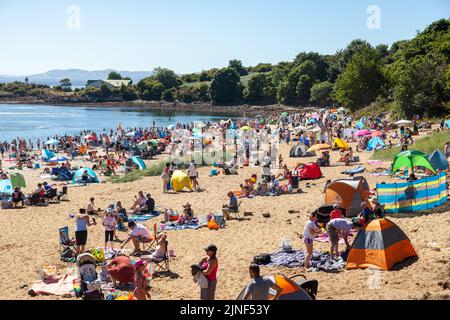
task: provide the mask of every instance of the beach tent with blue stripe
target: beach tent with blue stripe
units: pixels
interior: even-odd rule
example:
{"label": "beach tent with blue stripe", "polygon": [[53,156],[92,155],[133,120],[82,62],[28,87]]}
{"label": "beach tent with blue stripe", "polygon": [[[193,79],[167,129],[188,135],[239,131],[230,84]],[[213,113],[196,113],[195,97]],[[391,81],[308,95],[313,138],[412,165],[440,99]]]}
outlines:
{"label": "beach tent with blue stripe", "polygon": [[133,156],[131,159],[133,160],[133,164],[134,163],[138,166],[140,170],[142,170],[146,169],[146,166],[144,162],[141,158],[137,156]]}
{"label": "beach tent with blue stripe", "polygon": [[72,179],[73,183],[83,183],[82,178],[84,171],[87,171],[87,173],[89,177],[90,183],[99,183],[100,181],[97,175],[92,169],[88,168],[81,168],[75,172]]}
{"label": "beach tent with blue stripe", "polygon": [[51,151],[47,149],[42,149],[42,158],[44,161],[48,161],[53,158],[57,156]]}
{"label": "beach tent with blue stripe", "polygon": [[366,151],[371,151],[381,149],[386,147],[386,145],[384,141],[379,137],[373,137],[368,143]]}
{"label": "beach tent with blue stripe", "polygon": [[12,195],[11,194],[13,193],[13,189],[12,184],[10,180],[0,180],[0,194]]}

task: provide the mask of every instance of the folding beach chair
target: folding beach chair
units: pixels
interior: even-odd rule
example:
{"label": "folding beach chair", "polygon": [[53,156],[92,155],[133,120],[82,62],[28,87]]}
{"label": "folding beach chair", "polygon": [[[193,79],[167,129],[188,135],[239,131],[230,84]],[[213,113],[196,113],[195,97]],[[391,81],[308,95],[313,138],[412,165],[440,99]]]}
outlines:
{"label": "folding beach chair", "polygon": [[68,248],[69,248],[76,252],[76,250],[75,246],[76,242],[74,238],[70,238],[69,233],[69,227],[67,226],[62,228],[61,229],[60,227],[59,232],[60,254],[66,250]]}
{"label": "folding beach chair", "polygon": [[143,251],[146,252],[151,252],[155,250],[156,249],[157,241],[157,224],[155,223],[153,227],[153,234],[151,237],[149,242],[143,243]]}
{"label": "folding beach chair", "polygon": [[66,202],[68,199],[68,188],[67,186],[63,186],[62,190],[63,191],[58,193],[58,200],[61,201],[65,200]]}
{"label": "folding beach chair", "polygon": [[169,251],[168,242],[166,239],[166,251],[164,257],[160,259],[151,261],[155,264],[154,274],[156,274],[160,272],[170,272],[170,266],[169,262],[170,258]]}

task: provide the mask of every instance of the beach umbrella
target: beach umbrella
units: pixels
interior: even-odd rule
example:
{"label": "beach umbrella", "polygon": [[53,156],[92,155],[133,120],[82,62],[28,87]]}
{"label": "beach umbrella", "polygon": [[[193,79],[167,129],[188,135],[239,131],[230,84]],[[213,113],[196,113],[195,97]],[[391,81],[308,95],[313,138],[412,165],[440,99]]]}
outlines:
{"label": "beach umbrella", "polygon": [[330,149],[331,147],[330,145],[326,144],[318,144],[314,145],[306,151],[309,152],[314,152],[319,150],[323,150]]}
{"label": "beach umbrella", "polygon": [[51,139],[49,140],[44,144],[47,145],[59,145],[60,143],[61,142],[55,139]]}
{"label": "beach umbrella", "polygon": [[394,123],[397,125],[411,125],[412,123],[412,121],[406,120],[400,120]]}
{"label": "beach umbrella", "polygon": [[364,130],[360,130],[355,133],[356,136],[360,137],[364,136],[371,135],[371,131],[366,129],[362,129]]}
{"label": "beach umbrella", "polygon": [[150,140],[148,142],[153,145],[158,145],[158,141],[154,139]]}

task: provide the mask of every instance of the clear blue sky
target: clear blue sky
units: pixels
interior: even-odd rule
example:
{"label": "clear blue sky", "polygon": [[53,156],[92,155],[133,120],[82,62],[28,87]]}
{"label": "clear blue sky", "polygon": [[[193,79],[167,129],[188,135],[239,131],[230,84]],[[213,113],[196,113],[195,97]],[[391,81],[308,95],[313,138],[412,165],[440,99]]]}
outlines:
{"label": "clear blue sky", "polygon": [[[245,65],[254,65],[260,62],[274,63],[292,60],[299,51],[315,51],[326,54],[331,54],[344,47],[354,38],[362,38],[375,45],[382,43],[390,45],[395,41],[414,37],[417,30],[422,30],[433,21],[450,16],[450,0],[232,0],[124,0],[43,0],[39,1],[23,0],[0,0],[0,74],[24,75],[55,69],[79,68],[90,70],[112,68],[119,70],[150,70],[158,66],[170,68],[179,73],[194,72],[213,67],[224,67],[231,58],[241,59]],[[366,12],[369,5],[378,5],[381,11],[381,30],[368,30],[366,23],[369,16]],[[70,5],[78,5],[81,10],[80,30],[70,30],[66,25],[69,15],[66,11]]]}

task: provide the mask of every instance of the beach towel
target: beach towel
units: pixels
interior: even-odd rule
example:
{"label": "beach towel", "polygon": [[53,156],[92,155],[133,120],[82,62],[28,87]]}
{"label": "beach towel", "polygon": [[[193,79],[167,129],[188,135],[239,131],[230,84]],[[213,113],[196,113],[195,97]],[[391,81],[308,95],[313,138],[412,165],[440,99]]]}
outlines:
{"label": "beach towel", "polygon": [[347,174],[349,175],[354,174],[358,174],[364,172],[366,170],[365,167],[359,166],[358,167],[341,172],[341,174]]}
{"label": "beach towel", "polygon": [[28,292],[31,295],[53,295],[65,297],[74,297],[75,293],[73,289],[73,281],[78,277],[72,273],[74,272],[67,272],[64,276],[56,278],[52,280],[41,280],[34,282]]}
{"label": "beach towel", "polygon": [[198,229],[201,227],[203,227],[196,223],[192,223],[180,225],[169,223],[170,224],[165,224],[165,227],[163,227],[163,230],[168,231],[177,231],[189,229]]}
{"label": "beach towel", "polygon": [[[336,257],[332,260],[329,254],[316,251],[314,251],[310,262],[310,266],[313,271],[336,272],[340,272],[344,270],[345,266],[345,261],[340,257]],[[271,254],[271,262],[265,265],[268,266],[281,266],[290,268],[303,267],[305,259],[305,253],[302,251],[295,250],[290,252],[285,252],[281,251]]]}
{"label": "beach towel", "polygon": [[129,221],[142,222],[150,220],[160,215],[160,213],[159,212],[155,212],[154,214],[134,215],[129,215],[128,218]]}

